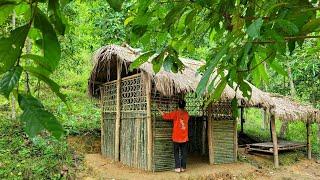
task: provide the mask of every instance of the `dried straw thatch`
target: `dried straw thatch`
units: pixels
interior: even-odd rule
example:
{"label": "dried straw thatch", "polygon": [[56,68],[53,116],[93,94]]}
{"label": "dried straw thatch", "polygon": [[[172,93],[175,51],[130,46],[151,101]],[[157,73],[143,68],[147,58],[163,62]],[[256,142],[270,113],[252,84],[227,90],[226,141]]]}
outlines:
{"label": "dried straw thatch", "polygon": [[[99,86],[103,83],[117,79],[116,78],[117,64],[118,60],[122,65],[122,77],[128,76],[140,72],[144,72],[154,81],[156,90],[166,96],[170,96],[177,93],[194,92],[201,78],[201,74],[197,73],[197,69],[202,66],[206,62],[188,59],[184,58],[180,58],[186,68],[180,73],[176,73],[168,72],[162,69],[156,74],[154,73],[151,62],[146,62],[133,72],[129,72],[128,69],[129,65],[139,56],[140,53],[129,47],[123,47],[115,45],[109,45],[99,49],[93,57],[94,65],[89,81],[89,94],[93,97],[97,97],[99,94]],[[248,107],[259,107],[267,110],[273,108],[277,117],[283,120],[307,120],[308,118],[320,121],[319,114],[319,110],[306,106],[301,105],[285,97],[279,96],[264,92],[249,83],[252,89],[251,100],[245,99],[240,91],[235,92],[230,86],[226,87],[222,94],[221,99],[226,100],[230,100],[236,96],[243,106]]]}

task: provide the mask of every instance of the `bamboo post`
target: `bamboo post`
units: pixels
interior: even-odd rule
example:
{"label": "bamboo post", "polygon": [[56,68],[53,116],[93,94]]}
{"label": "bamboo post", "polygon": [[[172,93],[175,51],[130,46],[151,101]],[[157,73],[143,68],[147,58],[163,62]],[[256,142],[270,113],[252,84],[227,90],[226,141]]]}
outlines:
{"label": "bamboo post", "polygon": [[243,134],[243,125],[245,121],[243,116],[244,114],[244,107],[240,107],[241,111],[241,115],[240,113],[241,117],[240,115],[241,121],[241,129],[240,133]]}
{"label": "bamboo post", "polygon": [[209,105],[208,116],[208,124],[207,128],[208,134],[208,140],[209,156],[209,162],[210,164],[214,164],[214,160],[213,145],[212,129],[212,110],[211,105]]}
{"label": "bamboo post", "polygon": [[275,168],[279,168],[279,164],[278,149],[278,145],[276,131],[275,120],[275,116],[274,112],[270,112],[270,118],[271,130],[272,134],[273,148],[274,160],[274,164]]}
{"label": "bamboo post", "polygon": [[102,155],[106,155],[105,146],[105,130],[104,115],[104,89],[102,86],[100,89],[100,98],[101,114],[101,153]]}
{"label": "bamboo post", "polygon": [[152,124],[151,107],[151,80],[145,72],[144,74],[144,78],[146,81],[145,86],[146,92],[147,110],[147,169],[148,171],[152,171],[152,146],[153,148],[152,139]]}
{"label": "bamboo post", "polygon": [[117,65],[117,79],[116,86],[117,90],[116,101],[116,114],[115,131],[115,153],[114,157],[115,161],[119,161],[120,160],[119,156],[120,154],[119,150],[120,142],[120,127],[121,109],[121,73],[122,67],[120,61],[121,60],[118,60]]}
{"label": "bamboo post", "polygon": [[310,138],[311,130],[311,124],[309,119],[308,118],[306,126],[307,130],[307,155],[308,159],[311,159],[312,158],[311,153],[311,136]]}

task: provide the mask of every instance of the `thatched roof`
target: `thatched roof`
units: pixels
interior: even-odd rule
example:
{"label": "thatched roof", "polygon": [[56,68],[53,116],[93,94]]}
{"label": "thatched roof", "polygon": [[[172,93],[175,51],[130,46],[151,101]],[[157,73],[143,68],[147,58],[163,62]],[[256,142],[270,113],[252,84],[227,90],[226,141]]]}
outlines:
{"label": "thatched roof", "polygon": [[[183,72],[176,73],[168,72],[162,69],[156,74],[154,73],[151,62],[149,61],[143,64],[133,72],[129,72],[128,69],[129,65],[139,56],[139,53],[130,47],[125,47],[114,45],[109,45],[99,49],[93,57],[94,65],[89,82],[89,94],[93,97],[97,97],[99,94],[99,86],[103,83],[117,79],[116,76],[117,61],[122,62],[122,77],[128,76],[140,72],[144,72],[154,81],[156,90],[166,96],[170,96],[177,93],[194,92],[201,78],[201,74],[197,73],[198,68],[206,63],[203,61],[198,61],[185,58],[179,58],[185,66]],[[303,106],[285,97],[273,96],[272,94],[264,92],[249,83],[252,89],[251,99],[249,100],[243,97],[241,91],[235,92],[229,85],[225,88],[220,99],[226,100],[230,100],[236,96],[243,106],[250,107],[258,107],[266,109],[275,108],[275,112],[277,117],[283,120],[306,120],[308,117],[319,120],[319,116],[315,112],[319,114],[319,110],[313,108],[308,106]]]}

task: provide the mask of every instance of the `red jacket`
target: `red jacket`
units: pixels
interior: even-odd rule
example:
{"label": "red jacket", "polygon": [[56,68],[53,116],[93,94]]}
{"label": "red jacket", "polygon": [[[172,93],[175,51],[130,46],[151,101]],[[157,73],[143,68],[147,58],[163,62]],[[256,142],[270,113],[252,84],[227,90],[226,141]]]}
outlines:
{"label": "red jacket", "polygon": [[163,117],[164,120],[169,120],[173,121],[173,129],[172,138],[173,142],[183,143],[188,141],[188,123],[189,117],[188,112],[181,110],[177,110],[169,113],[164,113],[162,117]]}

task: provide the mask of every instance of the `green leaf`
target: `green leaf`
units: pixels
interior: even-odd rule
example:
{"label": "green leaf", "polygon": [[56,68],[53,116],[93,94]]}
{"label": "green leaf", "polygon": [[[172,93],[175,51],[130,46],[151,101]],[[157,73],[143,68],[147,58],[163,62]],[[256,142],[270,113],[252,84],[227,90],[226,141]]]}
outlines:
{"label": "green leaf", "polygon": [[9,98],[9,96],[14,87],[18,84],[20,77],[22,73],[22,68],[20,66],[16,66],[14,67],[4,74],[0,80],[0,94],[4,95],[7,98]]}
{"label": "green leaf", "polygon": [[46,70],[46,73],[44,74],[48,75],[52,73],[55,67],[55,64],[51,64],[51,61],[41,56],[32,54],[24,54],[26,55],[22,55],[21,58],[26,59],[32,59],[34,63],[38,65],[39,66],[40,66]]}
{"label": "green leaf", "polygon": [[156,52],[154,51],[150,51],[148,52],[147,52],[141,55],[130,64],[129,69],[131,71],[132,71],[137,68],[144,63],[148,61],[148,59]]}
{"label": "green leaf", "polygon": [[236,97],[234,97],[231,102],[232,114],[233,118],[235,119],[239,116],[238,105],[238,101]]}
{"label": "green leaf", "polygon": [[64,35],[66,28],[66,21],[64,17],[63,17],[60,9],[60,5],[58,0],[49,0],[48,4],[49,16],[50,20],[54,25],[55,28],[59,34]]}
{"label": "green leaf", "polygon": [[244,79],[241,79],[239,84],[239,88],[243,94],[243,96],[249,99],[251,98],[251,95],[252,89],[249,84],[245,81],[242,80]]}
{"label": "green leaf", "polygon": [[37,8],[36,11],[34,23],[34,27],[40,30],[42,33],[43,38],[41,44],[40,43],[42,51],[43,49],[44,58],[49,60],[51,64],[54,69],[58,66],[60,58],[61,58],[61,50],[59,42],[56,34],[51,24],[46,16],[41,10]]}
{"label": "green leaf", "polygon": [[13,11],[14,7],[15,7],[16,3],[12,1],[1,1],[0,4],[0,25],[1,25],[7,20],[9,16]]}
{"label": "green leaf", "polygon": [[28,25],[24,25],[13,30],[8,38],[1,38],[0,41],[0,73],[6,72],[14,66],[20,56],[22,52],[22,48],[24,47],[24,43],[26,39],[29,30],[29,26]]}
{"label": "green leaf", "polygon": [[172,67],[174,63],[174,55],[173,57],[170,53],[169,56],[168,54],[164,60],[163,64],[164,70],[170,72]]}
{"label": "green leaf", "polygon": [[292,22],[288,20],[282,19],[277,19],[276,22],[277,27],[278,27],[286,34],[290,35],[294,35],[298,33],[299,31],[299,27],[298,29],[297,25]]}
{"label": "green leaf", "polygon": [[283,66],[282,68],[281,66],[277,61],[273,60],[273,61],[269,63],[270,67],[278,73],[284,76],[288,76],[288,73],[284,70]]}
{"label": "green leaf", "polygon": [[31,138],[34,137],[43,130],[45,129],[49,131],[52,135],[58,139],[59,138],[64,134],[64,132],[63,128],[59,122],[55,117],[53,114],[46,110],[44,108],[40,101],[30,95],[26,95],[18,94],[18,100],[20,107],[23,107],[23,112],[20,118],[25,124],[25,130],[26,132]]}
{"label": "green leaf", "polygon": [[261,18],[259,18],[253,22],[248,28],[246,32],[247,32],[248,36],[252,38],[253,39],[254,39],[260,36],[260,30],[263,23],[263,19]]}
{"label": "green leaf", "polygon": [[132,21],[135,19],[133,16],[129,16],[131,17],[126,18],[124,22],[125,27],[126,26]]}
{"label": "green leaf", "polygon": [[320,18],[315,18],[317,19],[312,19],[306,24],[302,27],[301,32],[303,34],[307,34],[315,31],[319,31],[320,29]]}
{"label": "green leaf", "polygon": [[170,12],[166,15],[165,20],[165,27],[169,29],[170,27],[180,19],[182,14],[184,11],[184,6],[181,2],[181,4],[177,5],[169,11]]}
{"label": "green leaf", "polygon": [[29,67],[24,67],[24,69],[30,73],[32,75],[36,77],[40,80],[46,83],[55,94],[69,107],[69,104],[67,102],[66,95],[62,94],[60,91],[60,86],[55,82],[48,77],[46,75],[43,71],[43,70],[39,68]]}
{"label": "green leaf", "polygon": [[152,60],[153,70],[155,73],[158,73],[160,70],[162,66],[163,62],[164,54],[166,51],[164,50]]}
{"label": "green leaf", "polygon": [[116,11],[121,11],[122,5],[124,1],[125,0],[107,0],[108,4],[109,2],[110,7],[114,9]]}
{"label": "green leaf", "polygon": [[44,107],[41,102],[37,99],[30,95],[28,95],[18,94],[18,99],[19,107],[23,110],[38,108],[44,108]]}
{"label": "green leaf", "polygon": [[205,71],[205,72],[200,81],[197,87],[196,91],[198,95],[202,95],[204,92],[207,86],[209,80],[213,71],[219,62],[219,60],[227,53],[228,45],[230,44],[226,43],[224,47],[215,55],[214,55],[213,59],[211,59],[207,61],[208,67]]}
{"label": "green leaf", "polygon": [[209,99],[206,103],[205,106],[208,106],[209,103],[213,101],[218,100],[221,96],[221,95],[225,88],[227,84],[227,79],[226,77],[222,77],[220,80],[220,81],[216,88],[214,88],[213,96],[212,94]]}

